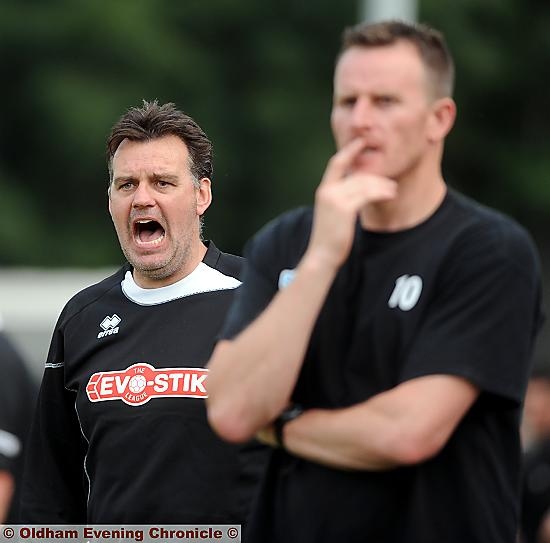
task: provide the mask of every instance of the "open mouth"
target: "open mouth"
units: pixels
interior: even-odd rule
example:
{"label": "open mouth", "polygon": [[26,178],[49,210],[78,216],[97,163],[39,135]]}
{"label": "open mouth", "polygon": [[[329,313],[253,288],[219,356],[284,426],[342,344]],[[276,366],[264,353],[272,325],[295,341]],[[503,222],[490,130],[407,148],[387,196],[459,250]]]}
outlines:
{"label": "open mouth", "polygon": [[149,219],[143,219],[135,222],[134,225],[134,239],[140,244],[145,245],[157,245],[161,243],[165,236],[165,230],[157,221]]}

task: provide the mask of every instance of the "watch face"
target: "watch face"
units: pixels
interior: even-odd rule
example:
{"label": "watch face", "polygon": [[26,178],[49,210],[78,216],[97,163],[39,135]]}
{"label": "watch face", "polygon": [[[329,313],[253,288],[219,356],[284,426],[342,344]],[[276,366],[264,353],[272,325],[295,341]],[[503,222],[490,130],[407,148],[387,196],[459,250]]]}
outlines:
{"label": "watch face", "polygon": [[304,410],[299,406],[295,405],[283,412],[281,416],[284,420],[286,422],[290,421],[302,414]]}

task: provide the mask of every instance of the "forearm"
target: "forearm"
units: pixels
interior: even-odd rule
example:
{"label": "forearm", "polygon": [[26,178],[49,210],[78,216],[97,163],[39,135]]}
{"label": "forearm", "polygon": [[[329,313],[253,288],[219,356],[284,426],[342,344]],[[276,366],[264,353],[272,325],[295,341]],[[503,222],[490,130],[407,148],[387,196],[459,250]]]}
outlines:
{"label": "forearm", "polygon": [[293,454],[318,463],[342,469],[373,470],[383,470],[402,465],[418,464],[437,454],[446,443],[464,415],[480,393],[477,388],[462,378],[445,375],[432,375],[411,380],[379,394],[364,402],[346,408],[330,410],[315,409],[309,410],[283,427],[284,447]]}
{"label": "forearm", "polygon": [[313,462],[344,470],[368,470],[375,471],[391,469],[403,463],[397,456],[395,448],[390,445],[391,439],[388,435],[387,421],[384,417],[370,416],[368,421],[363,421],[368,425],[368,429],[358,429],[355,423],[353,413],[348,409],[329,410],[321,409],[311,409],[285,426],[283,432],[285,448],[292,454],[304,458]]}
{"label": "forearm", "polygon": [[233,341],[223,342],[216,348],[209,363],[208,392],[208,412],[211,425],[223,437],[231,441],[240,441],[248,439],[259,429],[275,418],[287,404],[298,377],[314,324],[336,273],[336,269],[327,265],[321,260],[306,254],[296,269],[293,281],[276,295],[263,313]]}

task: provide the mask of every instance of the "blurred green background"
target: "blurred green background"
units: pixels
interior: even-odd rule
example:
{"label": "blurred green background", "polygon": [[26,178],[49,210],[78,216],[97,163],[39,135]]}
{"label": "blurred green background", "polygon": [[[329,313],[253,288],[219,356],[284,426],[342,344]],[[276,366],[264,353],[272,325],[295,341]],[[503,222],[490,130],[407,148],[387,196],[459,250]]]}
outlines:
{"label": "blurred green background", "polygon": [[[117,265],[123,259],[107,212],[104,143],[110,128],[123,111],[146,98],[172,102],[198,120],[213,141],[215,150],[214,203],[206,218],[206,235],[227,251],[240,253],[245,240],[263,224],[287,207],[309,203],[333,146],[328,124],[333,64],[342,28],[358,21],[359,11],[357,0],[61,0],[39,1],[0,2],[1,119],[0,124],[0,262],[1,266],[90,267]],[[443,30],[456,59],[459,119],[448,141],[443,171],[449,183],[479,200],[514,215],[531,230],[541,250],[545,249],[550,215],[550,91],[550,3],[546,0],[419,0],[419,19]]]}

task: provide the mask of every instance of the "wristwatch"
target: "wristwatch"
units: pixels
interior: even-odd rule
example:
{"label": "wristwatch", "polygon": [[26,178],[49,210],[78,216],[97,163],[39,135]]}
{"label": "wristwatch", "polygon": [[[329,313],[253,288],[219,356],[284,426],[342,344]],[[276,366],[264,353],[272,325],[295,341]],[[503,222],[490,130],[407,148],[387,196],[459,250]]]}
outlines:
{"label": "wristwatch", "polygon": [[304,412],[304,408],[297,404],[293,404],[285,409],[275,420],[273,424],[274,429],[275,439],[279,447],[284,448],[283,437],[283,429],[286,424],[299,416]]}

